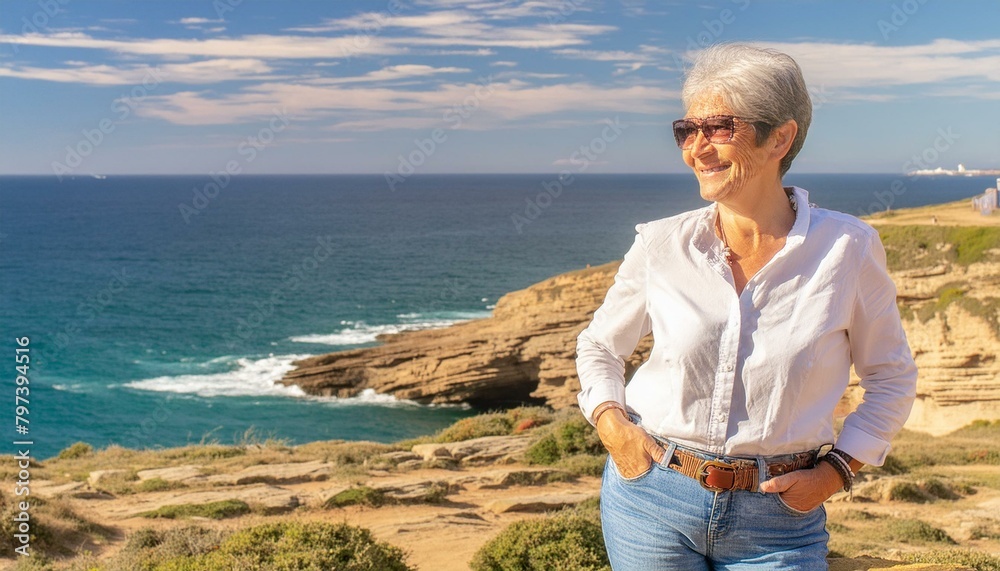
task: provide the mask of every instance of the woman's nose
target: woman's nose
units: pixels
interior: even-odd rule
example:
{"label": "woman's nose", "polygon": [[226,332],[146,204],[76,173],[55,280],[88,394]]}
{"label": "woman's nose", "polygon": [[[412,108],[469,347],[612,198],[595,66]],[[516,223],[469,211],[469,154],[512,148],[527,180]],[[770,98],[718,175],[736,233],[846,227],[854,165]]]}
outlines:
{"label": "woman's nose", "polygon": [[691,153],[696,156],[703,155],[707,152],[713,150],[714,148],[707,138],[702,130],[698,129],[695,134],[695,139],[691,147]]}

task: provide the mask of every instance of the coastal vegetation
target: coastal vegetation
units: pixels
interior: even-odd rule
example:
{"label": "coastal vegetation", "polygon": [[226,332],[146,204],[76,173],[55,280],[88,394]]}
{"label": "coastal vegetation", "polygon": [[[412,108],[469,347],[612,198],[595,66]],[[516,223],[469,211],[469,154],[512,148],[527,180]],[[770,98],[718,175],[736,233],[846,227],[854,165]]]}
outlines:
{"label": "coastal vegetation", "polygon": [[[439,568],[414,561],[413,551],[432,551],[423,544],[443,537],[436,550],[464,550],[457,567],[478,571],[526,569],[608,570],[601,532],[598,492],[607,455],[594,429],[575,408],[524,406],[466,417],[431,435],[390,443],[331,440],[297,445],[250,430],[232,445],[205,438],[199,443],[175,448],[135,450],[113,445],[98,449],[86,442],[75,442],[53,457],[33,464],[32,479],[62,491],[32,493],[31,557],[11,562],[16,571],[198,571],[223,568],[284,569],[401,570]],[[972,413],[937,436],[909,430],[900,431],[883,466],[862,469],[851,494],[838,493],[827,504],[832,570],[868,569],[870,560],[851,566],[856,558],[873,556],[884,569],[900,562],[942,564],[937,569],[1000,570],[1000,420],[976,420]],[[907,224],[878,224],[891,272],[901,272],[899,307],[907,327],[925,324],[923,351],[937,351],[948,367],[929,390],[937,390],[970,369],[995,359],[994,338],[1000,338],[1000,297],[996,297],[995,276],[976,264],[1000,262],[1000,227],[955,227]],[[11,555],[17,498],[0,489],[0,548]],[[957,351],[925,331],[939,328],[983,343]],[[260,498],[235,498],[237,489],[284,493],[283,500],[266,504]],[[964,403],[981,399],[982,383],[963,385],[958,400]],[[0,465],[0,477],[16,480],[16,463],[9,455]],[[424,518],[391,525],[404,515]]]}
{"label": "coastal vegetation", "polygon": [[[81,557],[66,568],[75,571],[118,570],[178,571],[217,571],[222,569],[328,571],[413,571],[402,549],[375,539],[368,530],[344,523],[336,524],[320,522],[276,522],[251,527],[229,534],[193,525],[162,531],[146,528],[134,533],[120,552],[109,560],[102,561],[91,555]],[[37,561],[19,563],[18,570],[51,569],[47,562]]]}
{"label": "coastal vegetation", "polygon": [[877,228],[886,251],[888,266],[894,270],[906,270],[927,267],[946,262],[967,266],[973,263],[1000,259],[1000,226],[948,226],[926,225],[879,225]]}
{"label": "coastal vegetation", "polygon": [[[342,523],[302,522],[283,514],[270,515],[241,501],[168,504],[139,515],[177,520],[176,527],[141,527],[129,533],[123,547],[112,556],[100,558],[87,552],[71,559],[70,544],[111,542],[117,535],[114,529],[80,514],[61,501],[36,498],[33,544],[37,556],[17,562],[17,570],[122,571],[131,569],[193,571],[221,568],[221,561],[240,561],[242,569],[412,569],[406,561],[405,547],[377,540],[368,530]],[[950,519],[977,510],[969,505],[981,498],[1000,502],[1000,421],[976,421],[961,429],[937,438],[904,430],[894,442],[893,450],[883,466],[861,471],[852,497],[835,498],[828,504],[831,557],[846,558],[869,555],[905,561],[964,565],[976,570],[1000,570],[1000,557],[977,549],[978,545],[1000,553],[1000,518],[974,517],[961,524]],[[475,571],[518,569],[608,569],[600,528],[599,501],[595,495],[570,507],[514,522],[487,538],[468,563]],[[468,417],[421,441],[465,442],[498,437],[529,439],[518,460],[522,465],[556,467],[547,482],[590,477],[606,458],[595,431],[577,411],[552,411],[534,406]],[[416,445],[409,441],[393,444],[329,442],[290,446],[272,441],[268,446],[242,445],[240,453],[217,454],[209,472],[238,469],[253,459],[295,458],[299,463],[332,458],[353,468],[329,476],[348,485],[319,505],[298,507],[304,514],[345,509],[385,510],[406,504],[440,505],[443,511],[455,507],[459,491],[434,483],[411,500],[400,500],[375,487],[356,483],[357,469],[369,469],[402,475],[432,464],[376,461],[383,456],[403,453]],[[96,458],[134,458],[123,450],[104,450],[65,454],[45,462],[50,475],[79,473]],[[141,452],[146,467],[168,465],[190,457],[181,449]],[[237,521],[253,512],[268,523],[217,529],[202,522],[214,519]],[[546,482],[525,472],[512,472],[503,486],[544,486]],[[141,466],[133,465],[115,482],[124,487]],[[447,471],[471,472],[474,468],[455,462]],[[13,499],[0,493],[5,517]],[[12,530],[4,529],[3,537],[8,541]],[[144,493],[134,488],[124,494]],[[80,443],[68,449],[82,450]]]}

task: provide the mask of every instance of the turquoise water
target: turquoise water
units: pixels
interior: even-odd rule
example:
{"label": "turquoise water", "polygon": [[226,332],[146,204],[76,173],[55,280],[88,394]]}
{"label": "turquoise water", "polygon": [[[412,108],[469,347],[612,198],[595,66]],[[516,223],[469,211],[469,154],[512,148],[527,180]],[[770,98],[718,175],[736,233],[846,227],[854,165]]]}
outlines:
{"label": "turquoise water", "polygon": [[[564,271],[620,259],[632,240],[634,224],[705,205],[690,175],[577,175],[550,200],[538,194],[558,179],[542,175],[415,175],[391,192],[382,176],[240,176],[216,193],[205,176],[171,176],[56,179],[48,177],[0,177],[0,311],[3,333],[0,356],[9,360],[8,402],[14,402],[15,337],[30,337],[30,432],[34,457],[47,458],[76,441],[153,448],[215,440],[230,444],[249,429],[296,443],[330,439],[391,441],[432,432],[476,411],[467,408],[425,406],[371,394],[349,399],[307,397],[298,388],[273,385],[295,358],[374,344],[377,333],[439,326],[487,315],[500,296]],[[785,182],[809,188],[814,203],[855,214],[883,208],[888,200],[897,208],[966,198],[996,184],[991,178],[909,178],[892,175],[788,175]],[[4,422],[10,441],[15,439],[12,405]]]}

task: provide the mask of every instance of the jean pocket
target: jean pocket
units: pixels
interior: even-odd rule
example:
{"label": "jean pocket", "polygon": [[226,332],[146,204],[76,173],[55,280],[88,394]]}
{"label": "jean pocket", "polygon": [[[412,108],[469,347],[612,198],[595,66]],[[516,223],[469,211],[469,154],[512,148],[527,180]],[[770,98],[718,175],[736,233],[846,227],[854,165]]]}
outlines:
{"label": "jean pocket", "polygon": [[795,516],[803,516],[811,514],[820,508],[823,504],[820,504],[812,509],[807,511],[803,511],[792,507],[781,497],[780,492],[770,494],[775,498],[775,500],[782,509],[788,513]]}
{"label": "jean pocket", "polygon": [[608,456],[608,461],[613,471],[618,479],[626,483],[635,483],[641,481],[649,475],[658,464],[652,459],[650,459],[650,464],[648,468],[640,474],[633,477],[625,477],[620,471],[610,454]]}

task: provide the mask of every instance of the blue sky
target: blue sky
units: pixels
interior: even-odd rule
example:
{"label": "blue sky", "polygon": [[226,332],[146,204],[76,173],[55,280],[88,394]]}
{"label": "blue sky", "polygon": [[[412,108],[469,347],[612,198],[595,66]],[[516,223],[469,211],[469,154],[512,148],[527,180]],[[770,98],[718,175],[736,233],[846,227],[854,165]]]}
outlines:
{"label": "blue sky", "polygon": [[0,4],[0,174],[179,173],[307,173],[578,172],[687,172],[669,132],[670,121],[683,115],[679,94],[683,67],[699,47],[715,41],[749,41],[788,52],[801,64],[814,101],[814,121],[793,172],[903,172],[912,167],[1000,168],[1000,1],[810,1],[744,0],[642,2],[638,0],[415,0],[312,2],[245,0],[152,1],[2,0]]}

